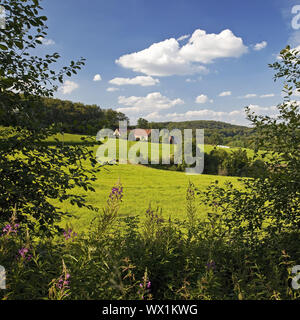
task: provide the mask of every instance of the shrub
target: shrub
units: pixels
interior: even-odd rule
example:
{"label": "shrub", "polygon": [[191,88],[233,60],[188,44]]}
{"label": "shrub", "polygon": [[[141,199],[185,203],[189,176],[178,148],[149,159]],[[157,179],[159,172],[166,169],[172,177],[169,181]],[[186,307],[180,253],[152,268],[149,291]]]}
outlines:
{"label": "shrub", "polygon": [[300,251],[298,245],[300,238],[299,231],[291,232],[286,231],[276,236],[268,235],[262,240],[249,242],[252,238],[245,233],[243,238],[235,237],[235,232],[226,225],[226,215],[220,214],[219,204],[212,202],[207,215],[200,220],[196,206],[198,199],[195,187],[190,183],[187,189],[186,221],[165,219],[161,209],[149,207],[146,212],[146,219],[142,223],[137,216],[120,217],[118,213],[122,202],[123,191],[120,184],[114,186],[108,198],[107,205],[91,223],[90,228],[86,234],[76,234],[70,225],[66,227],[65,233],[54,239],[44,237],[34,238],[18,224],[14,214],[10,222],[1,227],[2,233],[0,237],[0,261],[7,271],[7,289],[0,291],[0,299],[130,299],[139,300],[162,299],[197,299],[202,300],[225,299],[231,300],[242,299],[300,299],[300,293],[290,287],[291,269],[300,258]]}

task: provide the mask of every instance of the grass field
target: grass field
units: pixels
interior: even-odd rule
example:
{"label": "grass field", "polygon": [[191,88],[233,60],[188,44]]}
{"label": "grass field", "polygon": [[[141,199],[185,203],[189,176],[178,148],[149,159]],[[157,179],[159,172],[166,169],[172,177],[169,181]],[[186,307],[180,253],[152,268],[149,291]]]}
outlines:
{"label": "grass field", "polygon": [[[153,208],[160,207],[165,218],[169,217],[183,219],[185,218],[186,191],[189,181],[193,182],[199,190],[204,190],[208,185],[217,180],[218,180],[221,186],[226,181],[230,181],[239,186],[238,178],[234,177],[210,175],[187,175],[183,172],[170,171],[157,169],[140,165],[134,165],[128,164],[124,165],[105,166],[97,176],[97,180],[94,184],[95,192],[86,192],[77,188],[73,192],[87,197],[87,202],[101,209],[106,203],[107,199],[112,187],[120,180],[124,188],[124,196],[122,205],[120,211],[120,216],[139,215],[142,221],[150,202]],[[94,217],[95,213],[84,208],[79,208],[70,204],[55,201],[53,203],[74,216],[71,218],[65,218],[61,224],[63,227],[68,223],[72,225],[76,231],[85,231]],[[78,143],[82,142],[82,135],[68,134],[58,134],[54,137],[51,137],[47,140],[54,142],[55,138],[62,142]],[[198,205],[198,214],[201,215],[207,210],[200,202]],[[209,153],[215,147],[211,145],[205,145],[205,152]],[[137,142],[128,141],[128,149]],[[151,153],[151,143],[144,142],[148,145],[148,152]],[[170,145],[170,152],[174,153],[174,145]],[[95,156],[98,146],[88,148],[93,148]],[[254,151],[247,149],[248,156]],[[117,138],[117,159],[118,157],[118,147],[119,141]],[[237,149],[237,148],[224,149],[227,151]],[[159,148],[161,153],[162,146],[160,143]]]}
{"label": "grass field", "polygon": [[[105,206],[107,199],[112,187],[120,180],[124,188],[124,196],[122,205],[120,211],[121,216],[139,215],[142,221],[150,202],[153,208],[160,207],[165,218],[169,217],[183,219],[185,218],[185,203],[186,191],[189,181],[193,182],[198,189],[204,190],[208,185],[217,180],[222,185],[226,181],[230,181],[237,185],[239,184],[238,178],[210,175],[199,175],[193,176],[187,175],[183,172],[179,172],[156,169],[140,165],[128,165],[123,165],[105,166],[97,176],[97,180],[94,184],[95,192],[85,192],[75,189],[75,193],[81,194],[85,194],[89,203],[99,208]],[[85,231],[96,214],[84,208],[80,208],[65,203],[62,208],[75,216],[71,218],[65,218],[62,223],[62,227],[67,223],[72,224],[75,230],[80,231]],[[55,136],[59,141],[70,142],[81,142],[81,135],[64,134],[64,138],[59,134]],[[207,210],[200,202],[198,205],[198,215],[202,214]],[[209,152],[215,147],[210,145],[205,145],[205,152]],[[128,149],[137,142],[128,141]],[[144,142],[148,145],[148,152],[151,153],[151,143]],[[119,155],[118,149],[119,141],[118,138],[116,142],[117,148],[117,160]],[[174,146],[170,145],[170,152],[174,153]],[[96,153],[98,146],[94,146],[94,152]],[[63,206],[58,202],[53,202],[58,206]],[[159,147],[161,152],[162,146],[160,143]],[[250,156],[251,150],[247,150]],[[235,148],[225,149],[232,150]]]}
{"label": "grass field", "polygon": [[[120,181],[124,188],[124,196],[122,205],[120,211],[120,215],[124,216],[135,215],[140,215],[142,220],[150,202],[153,208],[158,206],[162,208],[163,215],[166,219],[167,217],[185,219],[185,205],[186,189],[190,180],[202,191],[211,183],[217,179],[221,185],[227,180],[232,182],[238,185],[238,179],[234,177],[226,177],[207,175],[190,176],[182,172],[176,172],[163,170],[159,170],[139,165],[116,165],[104,167],[100,172],[94,185],[96,192],[81,193],[87,195],[88,202],[93,205],[102,208],[105,204],[111,189],[116,182]],[[72,224],[75,230],[80,231],[85,231],[95,215],[95,213],[84,208],[79,208],[65,203],[63,209],[75,215],[73,218],[68,218],[63,221],[62,226],[64,226],[67,222]],[[198,214],[201,215],[207,209],[199,203]],[[57,202],[56,205],[62,205]],[[80,190],[78,189],[78,195]]]}
{"label": "grass field", "polygon": [[[82,142],[82,137],[87,138],[88,136],[81,135],[77,134],[71,134],[65,133],[64,135],[60,134],[55,134],[57,135],[48,138],[47,141],[51,141],[52,142],[57,141],[69,143],[78,143]],[[246,148],[240,148],[236,147],[224,148],[216,147],[217,149],[221,149],[227,151],[227,152],[234,151],[241,149],[242,150],[246,150],[247,152],[248,157],[253,157],[254,155],[254,150]],[[204,147],[204,152],[208,153],[212,151],[215,147],[216,146],[205,144]],[[119,154],[119,139],[116,139],[117,151],[117,158]],[[128,148],[129,148],[135,144],[137,143],[133,141],[128,141]],[[151,149],[151,143],[145,142],[148,146],[148,151],[150,155]],[[170,145],[170,152],[174,154],[174,145]],[[159,144],[160,151],[160,153],[162,148],[162,144]],[[94,137],[89,137],[89,141],[92,141]]]}

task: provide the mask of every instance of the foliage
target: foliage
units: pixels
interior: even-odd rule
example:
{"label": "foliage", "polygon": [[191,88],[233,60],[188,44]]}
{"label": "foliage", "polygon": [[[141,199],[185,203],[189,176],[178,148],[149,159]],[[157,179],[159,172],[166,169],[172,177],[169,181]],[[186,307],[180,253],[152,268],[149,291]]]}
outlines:
{"label": "foliage", "polygon": [[247,109],[248,116],[254,125],[257,133],[256,145],[258,149],[268,150],[268,157],[265,161],[267,168],[259,177],[244,180],[244,189],[236,190],[230,183],[226,189],[215,184],[202,195],[204,200],[207,204],[212,200],[217,204],[219,212],[224,218],[224,223],[236,237],[243,238],[248,235],[252,242],[267,235],[277,237],[283,232],[298,232],[300,224],[300,122],[299,106],[296,101],[290,100],[295,88],[299,87],[298,75],[299,61],[299,52],[288,47],[281,51],[281,61],[271,65],[275,70],[279,70],[274,79],[285,77],[286,81],[284,88],[286,95],[283,103],[278,106],[278,117],[258,116],[252,113]]}
{"label": "foliage", "polygon": [[197,120],[193,121],[173,122],[150,122],[148,127],[155,129],[163,129],[165,128],[171,131],[173,129],[179,129],[183,131],[185,129],[192,129],[193,131],[197,129],[205,129],[205,135],[204,139],[205,144],[209,144],[214,145],[222,144],[227,145],[233,147],[238,147],[253,148],[254,146],[253,142],[255,135],[254,129],[243,126],[240,126],[218,121],[208,120]]}
{"label": "foliage", "polygon": [[[205,219],[200,219],[195,206],[196,192],[193,184],[189,184],[187,191],[186,220],[178,220],[164,219],[161,215],[161,210],[153,210],[150,206],[146,212],[146,218],[143,223],[143,228],[138,227],[139,220],[137,216],[120,217],[119,209],[122,204],[121,187],[118,183],[111,191],[107,204],[103,212],[99,213],[85,234],[80,234],[73,238],[66,237],[62,234],[55,239],[49,239],[45,237],[33,238],[29,233],[25,235],[17,229],[17,233],[3,231],[0,237],[0,260],[7,272],[7,290],[0,290],[0,299],[119,299],[147,300],[156,299],[239,300],[255,299],[266,300],[285,300],[300,299],[299,293],[290,286],[292,275],[291,270],[300,257],[299,247],[294,245],[300,241],[299,232],[290,233],[286,231],[275,238],[267,237],[262,241],[254,241],[251,247],[246,243],[234,237],[230,230],[225,229],[222,217],[218,214],[214,205]],[[111,223],[107,224],[108,215]]]}
{"label": "foliage", "polygon": [[[48,125],[55,124],[60,127],[60,131],[67,133],[83,134],[96,136],[97,133],[100,129],[107,128],[115,129],[119,127],[119,121],[128,120],[128,119],[124,114],[111,109],[102,109],[96,105],[86,105],[82,103],[75,103],[70,101],[50,98],[43,98],[40,102],[46,110],[46,118]],[[8,123],[3,123],[3,125],[8,125]]]}
{"label": "foliage", "polygon": [[231,151],[228,155],[224,160],[222,164],[223,168],[225,169],[227,174],[231,176],[240,176],[240,177],[249,175],[248,174],[248,169],[250,166],[250,161],[248,158],[246,150],[243,150],[239,149],[235,151]]}
{"label": "foliage", "polygon": [[[56,231],[55,221],[59,221],[63,212],[58,208],[53,206],[49,200],[56,199],[92,209],[93,207],[86,204],[84,196],[79,196],[70,192],[76,185],[86,190],[93,190],[91,183],[95,178],[95,162],[91,150],[82,146],[72,146],[60,145],[53,147],[40,143],[60,130],[57,124],[49,124],[47,118],[48,110],[43,106],[41,97],[51,97],[56,90],[58,82],[63,82],[64,76],[70,76],[78,71],[84,64],[84,58],[74,62],[58,71],[52,70],[57,68],[56,63],[60,57],[58,53],[48,54],[44,57],[33,56],[35,50],[47,35],[45,22],[47,18],[38,13],[42,9],[38,0],[27,1],[19,0],[4,0],[1,4],[5,8],[7,16],[5,29],[0,29],[0,123],[6,123],[11,126],[0,131],[0,173],[1,177],[0,186],[0,206],[1,210],[0,221],[7,220],[13,209],[17,208],[19,223],[30,228],[32,232],[50,234]],[[92,165],[91,170],[86,170],[83,165],[83,161],[90,161]]]}
{"label": "foliage", "polygon": [[148,129],[149,127],[149,123],[146,119],[140,118],[139,118],[137,122],[137,126],[136,126],[137,128]]}

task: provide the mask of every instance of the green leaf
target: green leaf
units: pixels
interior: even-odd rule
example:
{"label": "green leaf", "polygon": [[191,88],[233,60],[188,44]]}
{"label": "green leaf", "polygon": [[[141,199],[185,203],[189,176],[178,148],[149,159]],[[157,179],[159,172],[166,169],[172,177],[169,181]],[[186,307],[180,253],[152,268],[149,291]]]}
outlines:
{"label": "green leaf", "polygon": [[4,45],[0,44],[0,49],[3,50],[9,50],[7,49],[9,48]]}
{"label": "green leaf", "polygon": [[23,49],[23,43],[18,41],[15,41],[15,45],[21,50]]}

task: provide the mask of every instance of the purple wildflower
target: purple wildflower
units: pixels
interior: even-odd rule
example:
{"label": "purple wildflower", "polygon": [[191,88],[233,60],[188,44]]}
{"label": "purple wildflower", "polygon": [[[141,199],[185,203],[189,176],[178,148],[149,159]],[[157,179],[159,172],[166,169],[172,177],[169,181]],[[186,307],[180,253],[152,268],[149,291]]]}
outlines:
{"label": "purple wildflower", "polygon": [[206,264],[207,269],[210,270],[215,270],[216,265],[214,261],[211,260],[210,262]]}
{"label": "purple wildflower", "polygon": [[15,233],[15,234],[17,233],[17,229],[18,229],[20,225],[18,224],[8,224],[3,228],[2,232],[3,230],[3,235],[1,236],[4,236],[6,234]]}
{"label": "purple wildflower", "polygon": [[147,284],[147,289],[150,289],[151,288],[151,284],[150,280]]}
{"label": "purple wildflower", "polygon": [[68,239],[73,238],[72,242],[73,240],[74,242],[74,238],[77,237],[77,233],[75,233],[70,227],[68,230],[64,230],[64,233],[63,234],[65,238],[65,240],[70,240]]}
{"label": "purple wildflower", "polygon": [[19,253],[22,258],[25,258],[25,256],[28,251],[28,249],[27,248],[23,248],[19,250]]}
{"label": "purple wildflower", "polygon": [[27,248],[21,248],[18,252],[22,259],[27,259],[25,260],[30,261],[32,259],[32,255],[31,254],[27,254],[29,253],[29,249]]}
{"label": "purple wildflower", "polygon": [[67,273],[63,278],[63,275],[61,275],[59,279],[57,284],[56,285],[58,289],[63,290],[68,289],[69,287],[70,281],[68,279],[70,278],[70,274]]}
{"label": "purple wildflower", "polygon": [[118,200],[122,200],[123,196],[123,187],[119,185],[118,186],[114,186],[112,189],[110,194],[109,197],[111,201]]}

